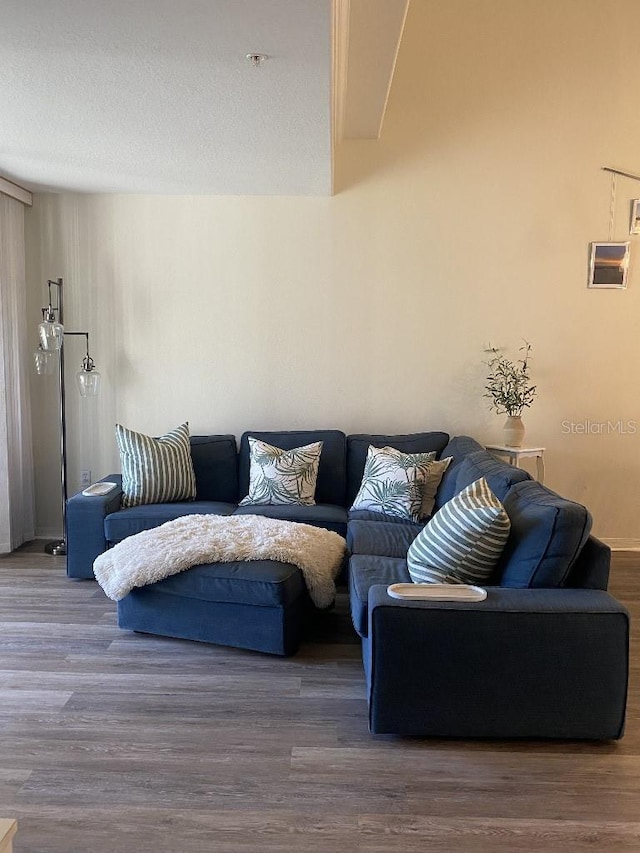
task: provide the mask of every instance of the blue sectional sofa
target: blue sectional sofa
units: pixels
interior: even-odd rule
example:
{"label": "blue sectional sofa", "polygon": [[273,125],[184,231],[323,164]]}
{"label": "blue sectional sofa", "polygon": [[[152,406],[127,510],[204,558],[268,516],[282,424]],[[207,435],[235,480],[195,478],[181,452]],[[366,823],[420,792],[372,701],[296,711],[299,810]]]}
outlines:
{"label": "blue sectional sofa", "polygon": [[[607,593],[610,549],[590,535],[591,519],[585,508],[563,498],[531,479],[527,473],[496,459],[470,437],[431,432],[406,435],[349,435],[336,431],[245,432],[237,450],[234,436],[194,436],[191,444],[197,487],[196,501],[121,509],[119,489],[103,497],[72,496],[67,505],[67,575],[76,578],[93,578],[92,561],[107,548],[133,534],[185,514],[210,512],[222,515],[253,513],[320,526],[346,535],[349,555],[348,576],[353,624],[362,641],[371,732],[427,736],[609,739],[622,737],[626,705],[629,625],[627,611]],[[408,548],[423,527],[376,513],[349,510],[361,482],[368,445],[413,452],[436,451],[438,458],[453,457],[437,491],[435,511],[474,480],[484,476],[512,520],[510,537],[483,603],[398,600],[387,595],[388,584],[410,581],[406,559]],[[118,603],[119,625],[133,630],[239,646],[279,654],[291,654],[297,649],[311,605],[299,570],[293,565],[264,561],[204,565],[132,592]],[[323,440],[315,506],[237,506],[249,487],[249,435],[285,449]]]}

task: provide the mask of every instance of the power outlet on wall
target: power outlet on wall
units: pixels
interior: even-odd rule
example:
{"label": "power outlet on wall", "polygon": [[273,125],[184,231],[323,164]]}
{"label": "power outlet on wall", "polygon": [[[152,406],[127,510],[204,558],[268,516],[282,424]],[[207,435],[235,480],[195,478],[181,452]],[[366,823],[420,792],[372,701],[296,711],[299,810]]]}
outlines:
{"label": "power outlet on wall", "polygon": [[86,469],[80,471],[80,483],[82,488],[86,488],[92,484],[91,471],[92,470]]}

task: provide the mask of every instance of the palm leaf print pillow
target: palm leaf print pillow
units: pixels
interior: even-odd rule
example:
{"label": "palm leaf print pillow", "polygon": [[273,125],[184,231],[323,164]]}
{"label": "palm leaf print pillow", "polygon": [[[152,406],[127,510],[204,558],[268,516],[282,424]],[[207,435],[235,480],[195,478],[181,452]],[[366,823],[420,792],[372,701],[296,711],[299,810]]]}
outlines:
{"label": "palm leaf print pillow", "polygon": [[314,505],[318,469],[323,442],[317,442],[287,451],[249,436],[250,461],[249,494],[240,501],[240,505],[263,504],[283,504]]}
{"label": "palm leaf print pillow", "polygon": [[416,522],[420,520],[424,482],[435,457],[436,452],[420,453],[403,453],[391,447],[377,448],[371,445],[368,450],[361,486],[352,506],[351,510],[367,510]]}

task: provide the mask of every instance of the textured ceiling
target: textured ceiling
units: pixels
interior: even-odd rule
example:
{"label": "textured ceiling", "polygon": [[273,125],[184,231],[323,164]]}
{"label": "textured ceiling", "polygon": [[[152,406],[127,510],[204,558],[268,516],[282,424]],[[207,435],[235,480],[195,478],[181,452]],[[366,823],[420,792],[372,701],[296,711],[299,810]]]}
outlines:
{"label": "textured ceiling", "polygon": [[[319,195],[331,193],[331,64],[332,0],[0,0],[0,174],[33,188],[103,192]],[[249,52],[265,52],[271,58],[259,68],[252,68],[243,57]]]}
{"label": "textured ceiling", "polygon": [[[324,195],[332,193],[332,138],[377,138],[381,128],[409,0],[0,0],[0,176],[34,190],[187,194]],[[265,53],[270,58],[256,69],[246,61],[246,53]]]}

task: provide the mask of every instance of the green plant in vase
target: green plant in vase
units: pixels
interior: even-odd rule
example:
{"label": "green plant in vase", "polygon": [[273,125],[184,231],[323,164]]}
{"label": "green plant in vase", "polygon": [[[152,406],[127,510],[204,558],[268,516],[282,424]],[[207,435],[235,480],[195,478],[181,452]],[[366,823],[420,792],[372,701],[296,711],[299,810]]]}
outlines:
{"label": "green plant in vase", "polygon": [[523,409],[530,407],[537,393],[537,386],[532,384],[530,373],[530,357],[532,346],[526,340],[520,350],[524,355],[515,361],[511,361],[494,349],[494,356],[487,364],[489,371],[484,397],[491,400],[490,409],[508,416],[504,428],[506,446],[518,447],[522,445],[525,430],[522,420]]}

